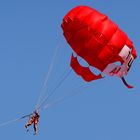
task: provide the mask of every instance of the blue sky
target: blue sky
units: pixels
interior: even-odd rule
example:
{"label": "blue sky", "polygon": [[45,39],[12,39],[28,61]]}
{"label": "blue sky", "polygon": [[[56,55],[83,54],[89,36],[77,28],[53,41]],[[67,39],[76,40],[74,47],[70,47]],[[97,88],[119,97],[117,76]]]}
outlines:
{"label": "blue sky", "polygon": [[[0,127],[0,139],[9,140],[9,139],[18,140],[28,140],[36,139],[41,140],[45,139],[54,140],[74,140],[78,139],[83,140],[87,139],[92,140],[140,140],[140,113],[139,109],[140,105],[140,95],[139,91],[140,87],[139,73],[140,69],[139,64],[139,55],[140,51],[139,46],[140,42],[139,40],[140,32],[139,28],[140,22],[140,15],[139,0],[108,0],[104,1],[100,0],[81,0],[77,1],[65,0],[61,0],[57,1],[53,0],[23,0],[25,1],[17,0],[1,0],[0,3],[0,108],[1,112],[0,123],[20,117],[33,111],[37,101],[56,47],[60,46],[56,57],[55,64],[51,73],[48,84],[48,91],[51,91],[56,85],[61,75],[62,75],[69,65],[70,57],[72,51],[64,39],[60,25],[64,16],[69,10],[78,5],[87,5],[96,9],[109,16],[112,20],[118,24],[121,29],[125,31],[134,43],[136,49],[138,54],[138,58],[134,63],[127,79],[136,88],[129,90],[125,87],[118,78],[107,77],[102,80],[92,82],[87,84],[72,71],[69,76],[60,87],[56,91],[50,101],[73,94],[74,91],[77,95],[56,105],[51,108],[42,110],[39,126],[39,134],[36,136],[32,135],[33,131],[26,133],[24,126],[27,120],[23,120],[7,125]],[[81,85],[85,85],[87,87],[77,88]]]}

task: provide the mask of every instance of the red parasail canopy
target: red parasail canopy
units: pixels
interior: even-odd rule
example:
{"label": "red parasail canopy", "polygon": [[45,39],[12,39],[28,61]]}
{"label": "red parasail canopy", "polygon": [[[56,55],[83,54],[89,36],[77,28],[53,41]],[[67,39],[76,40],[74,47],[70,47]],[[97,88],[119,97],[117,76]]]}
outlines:
{"label": "red parasail canopy", "polygon": [[[64,36],[72,49],[73,49],[76,54],[86,60],[89,65],[94,67],[100,70],[102,72],[101,73],[105,73],[112,76],[117,76],[121,78],[125,75],[127,75],[128,72],[133,61],[136,57],[136,51],[131,40],[128,37],[121,29],[105,15],[101,13],[94,9],[87,6],[77,6],[68,12],[65,16],[61,25],[63,32]],[[87,67],[80,66],[76,57],[72,56],[71,61],[71,66],[77,74],[81,76],[84,80],[89,82],[90,81],[102,78],[101,74],[100,75],[96,75],[90,71]],[[118,61],[122,64],[121,65],[114,68],[114,64],[112,68],[110,65]],[[113,70],[113,75],[112,73]]]}

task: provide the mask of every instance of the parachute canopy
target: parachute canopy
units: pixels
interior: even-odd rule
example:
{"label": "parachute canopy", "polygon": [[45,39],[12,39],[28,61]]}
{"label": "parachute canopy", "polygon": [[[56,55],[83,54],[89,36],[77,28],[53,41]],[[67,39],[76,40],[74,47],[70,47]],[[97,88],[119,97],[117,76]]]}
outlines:
{"label": "parachute canopy", "polygon": [[[75,58],[72,54],[71,61],[71,66],[75,72],[85,80],[85,81],[90,82],[90,81],[102,78],[102,73],[104,73],[111,76],[116,76],[123,79],[124,82],[124,80],[123,76],[127,75],[132,63],[136,57],[136,51],[131,40],[128,37],[120,28],[105,15],[101,13],[94,9],[87,6],[77,6],[68,12],[63,19],[61,26],[62,27],[64,36],[66,40],[69,44],[70,46],[77,55]],[[97,75],[90,71],[89,67],[84,67],[80,65],[77,59],[78,56],[82,57],[89,65],[90,66],[94,67],[101,71],[101,74]],[[120,62],[120,65],[116,65],[115,62]]]}

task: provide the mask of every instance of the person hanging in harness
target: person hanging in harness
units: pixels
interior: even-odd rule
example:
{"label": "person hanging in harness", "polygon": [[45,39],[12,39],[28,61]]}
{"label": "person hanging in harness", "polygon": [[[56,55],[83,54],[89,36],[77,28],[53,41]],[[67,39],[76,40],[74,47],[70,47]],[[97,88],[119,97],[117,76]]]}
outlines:
{"label": "person hanging in harness", "polygon": [[35,134],[34,132],[35,136],[36,135],[38,131],[38,127],[37,127],[39,120],[40,116],[38,111],[36,111],[32,113],[30,117],[29,115],[29,120],[25,126],[26,130],[27,128],[27,133],[29,131],[28,127],[32,125],[33,125],[34,129]]}

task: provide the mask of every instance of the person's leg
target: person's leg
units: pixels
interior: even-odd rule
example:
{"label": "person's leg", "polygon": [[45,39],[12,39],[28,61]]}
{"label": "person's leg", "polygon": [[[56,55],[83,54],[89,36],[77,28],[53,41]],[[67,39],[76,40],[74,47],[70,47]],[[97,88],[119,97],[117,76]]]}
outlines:
{"label": "person's leg", "polygon": [[31,125],[32,125],[33,122],[30,120],[25,126],[26,130],[27,128],[27,133],[29,131],[28,127]]}
{"label": "person's leg", "polygon": [[36,136],[38,129],[37,130],[37,125],[38,124],[34,123],[34,131]]}
{"label": "person's leg", "polygon": [[27,129],[27,133],[29,131],[28,127],[32,124],[31,123],[27,123],[25,126],[25,128]]}

